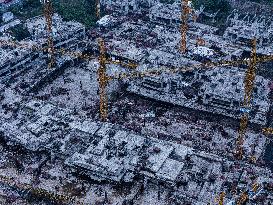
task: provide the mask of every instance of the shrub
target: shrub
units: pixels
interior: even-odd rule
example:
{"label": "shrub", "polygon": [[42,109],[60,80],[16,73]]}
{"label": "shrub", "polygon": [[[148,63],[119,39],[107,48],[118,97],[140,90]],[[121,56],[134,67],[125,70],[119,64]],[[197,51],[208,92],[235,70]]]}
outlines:
{"label": "shrub", "polygon": [[22,25],[23,24],[19,24],[10,29],[10,31],[12,35],[13,36],[17,39],[16,40],[20,41],[26,38],[30,37],[30,33],[28,32],[27,28]]}
{"label": "shrub", "polygon": [[219,12],[216,17],[216,20],[221,21],[225,20],[229,14],[231,10],[231,6],[229,2],[226,0],[193,0],[193,4],[195,8],[200,8],[201,4],[202,5],[204,6],[206,11],[212,13],[217,12],[219,9]]}

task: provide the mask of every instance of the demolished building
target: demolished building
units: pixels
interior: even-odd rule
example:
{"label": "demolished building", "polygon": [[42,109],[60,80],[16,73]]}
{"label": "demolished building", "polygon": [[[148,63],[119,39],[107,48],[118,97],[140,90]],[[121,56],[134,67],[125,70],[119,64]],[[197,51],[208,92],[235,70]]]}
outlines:
{"label": "demolished building", "polygon": [[[56,53],[57,57],[57,67],[50,71],[45,69],[47,62],[47,50],[46,48],[47,40],[46,24],[44,16],[38,16],[31,19],[28,19],[24,25],[28,30],[31,35],[28,39],[21,41],[16,44],[12,43],[12,36],[5,35],[0,38],[1,46],[0,50],[1,54],[0,71],[0,78],[2,82],[8,83],[9,81],[27,73],[31,74],[33,66],[40,68],[40,74],[39,76],[35,70],[35,76],[24,80],[30,81],[29,86],[23,85],[28,83],[26,82],[22,82],[22,88],[26,88],[30,86],[27,90],[36,89],[34,88],[41,84],[38,82],[46,81],[47,78],[60,70],[65,66],[72,64],[78,60],[79,56],[69,52],[63,55],[59,55],[60,52]],[[85,28],[82,24],[75,22],[64,22],[61,17],[55,14],[53,18],[54,44],[56,49],[62,48],[64,52],[67,49],[74,49],[79,53],[85,45],[81,42],[85,37]],[[40,64],[40,66],[36,65]]]}
{"label": "demolished building", "polygon": [[[271,172],[267,169],[261,167],[246,164],[243,168],[234,162],[214,154],[210,154],[203,151],[199,151],[181,144],[160,140],[154,137],[142,136],[129,131],[123,130],[115,125],[108,123],[95,122],[88,119],[82,119],[74,115],[68,110],[61,109],[51,104],[47,104],[41,101],[32,100],[18,107],[17,112],[18,114],[17,121],[12,121],[12,118],[2,113],[0,130],[2,139],[3,137],[11,143],[19,144],[33,151],[44,150],[63,159],[73,172],[90,177],[91,179],[101,181],[110,181],[116,183],[132,183],[136,180],[141,179],[157,184],[160,183],[167,189],[175,189],[175,201],[182,203],[190,202],[195,204],[213,201],[219,191],[229,192],[233,184],[238,181],[238,186],[242,189],[246,189],[250,187],[252,183],[251,176],[256,173],[259,173],[258,182],[264,187],[273,180]],[[226,198],[226,202],[234,200],[231,195]],[[271,192],[264,188],[262,192],[267,193],[271,196]],[[271,198],[267,198],[264,202],[269,202]]]}
{"label": "demolished building", "polygon": [[124,13],[126,14],[131,13],[140,13],[144,10],[149,8],[154,5],[158,4],[160,2],[157,0],[128,0],[124,1],[120,0],[115,1],[109,0],[104,0],[102,1],[101,2],[102,6],[107,10]]}
{"label": "demolished building", "polygon": [[[96,57],[88,64],[82,63],[77,55],[66,54],[58,56],[56,69],[47,70],[46,53],[36,51],[36,58],[27,53],[36,44],[45,44],[46,38],[45,22],[43,17],[39,16],[27,21],[27,27],[32,35],[31,39],[25,40],[31,44],[29,50],[10,47],[4,47],[2,53],[10,55],[3,60],[9,67],[2,67],[13,74],[12,66],[18,63],[21,70],[27,68],[27,72],[18,72],[17,76],[4,74],[13,80],[9,88],[5,87],[6,79],[2,78],[0,89],[4,94],[0,110],[0,135],[2,140],[15,147],[19,146],[33,153],[45,152],[52,158],[58,158],[62,165],[77,176],[86,176],[92,180],[122,185],[139,182],[149,191],[146,184],[160,185],[171,192],[166,201],[172,200],[171,204],[202,204],[213,203],[220,192],[238,193],[234,195],[228,194],[224,202],[231,204],[239,198],[239,193],[245,190],[250,190],[253,183],[258,183],[262,186],[256,194],[250,193],[250,204],[257,204],[260,199],[263,204],[272,203],[273,196],[269,185],[273,183],[272,171],[265,167],[262,160],[268,140],[264,135],[249,130],[243,146],[246,156],[241,163],[234,160],[233,152],[237,134],[235,129],[214,126],[209,131],[207,122],[193,125],[188,121],[181,123],[172,122],[175,126],[156,132],[155,122],[148,123],[154,130],[145,127],[145,118],[155,118],[156,114],[144,115],[144,127],[148,130],[146,135],[144,129],[140,132],[118,124],[97,121],[98,117],[91,117],[83,109],[91,105],[85,105],[78,109],[61,106],[42,95],[35,95],[32,91],[40,91],[45,83],[52,84],[56,77],[60,77],[55,85],[47,88],[60,97],[62,101],[74,101],[65,88],[70,86],[68,82],[79,81],[80,89],[71,86],[74,97],[84,96],[87,101],[94,99],[95,93],[81,87],[88,86],[97,89],[96,78],[88,74],[97,72],[100,63]],[[222,66],[207,68],[200,66],[205,61],[240,59],[244,51],[249,51],[249,48],[239,46],[216,34],[217,28],[192,21],[187,43],[189,52],[184,55],[177,52],[180,39],[178,15],[171,16],[172,12],[178,14],[179,7],[177,3],[163,8],[158,6],[156,1],[101,1],[116,4],[112,7],[121,13],[142,12],[140,2],[152,9],[150,13],[151,21],[111,16],[101,20],[98,27],[91,30],[94,35],[87,41],[83,41],[86,29],[81,24],[73,22],[63,22],[60,16],[54,15],[53,30],[56,48],[63,47],[77,51],[95,54],[99,53],[96,36],[102,37],[106,40],[107,56],[112,61],[132,62],[138,65],[134,70],[109,63],[106,67],[108,75],[119,75],[132,72],[140,73],[160,69],[170,71],[159,75],[141,78],[136,80],[126,79],[120,85],[128,85],[127,91],[159,101],[190,108],[195,111],[205,111],[238,119],[243,108],[241,104],[244,94],[244,78],[245,66]],[[252,107],[249,111],[251,122],[262,125],[266,124],[266,116],[270,107],[268,80],[260,76],[256,76]],[[64,75],[55,72],[59,69],[64,70],[69,68],[73,71]],[[201,36],[205,42],[202,46],[196,45],[196,38]],[[248,162],[250,156],[256,157],[258,163],[254,165]],[[93,82],[85,85],[79,76],[83,76],[84,80]],[[165,20],[156,10],[164,12]],[[61,89],[57,92],[51,88],[55,86]],[[76,73],[82,66],[85,72]],[[128,103],[126,101],[120,105],[126,108]],[[110,21],[114,22],[110,27],[106,26]],[[19,61],[12,61],[15,55]],[[68,86],[63,88],[60,82]],[[79,67],[72,67],[78,62]],[[176,72],[178,67],[182,72]],[[43,97],[45,100],[36,100]],[[158,121],[163,121],[161,116]]]}
{"label": "demolished building", "polygon": [[[107,53],[111,59],[128,60],[138,65],[136,72],[146,72],[166,69],[166,73],[181,69],[181,74],[160,75],[161,77],[129,81],[128,91],[140,95],[162,101],[198,110],[203,110],[239,119],[243,111],[242,104],[244,96],[244,78],[247,67],[244,64],[237,67],[225,65],[210,69],[202,66],[203,62],[229,61],[243,59],[250,53],[250,46],[240,46],[226,38],[216,34],[217,28],[194,22],[191,22],[187,42],[188,52],[184,55],[179,53],[178,49],[180,41],[180,34],[178,28],[158,24],[161,20],[146,22],[139,20],[124,21],[121,17],[121,23],[116,25],[114,30],[103,26],[96,30],[106,40]],[[267,121],[266,117],[270,107],[268,95],[270,91],[268,86],[269,80],[265,79],[261,76],[257,76],[254,91],[253,105],[250,111],[250,121],[258,124],[265,125]],[[189,82],[183,80],[189,72],[182,71],[188,68],[194,73]],[[179,12],[178,7],[163,7],[171,15],[176,10]],[[204,40],[205,44],[201,46],[197,45],[196,41],[200,36]],[[260,45],[258,45],[257,53],[262,54],[266,50]],[[151,7],[151,11],[157,12],[159,10]],[[187,92],[186,97],[182,93],[182,89]]]}
{"label": "demolished building", "polygon": [[[190,73],[183,73],[177,77],[173,77],[169,75],[164,75],[157,78],[145,78],[129,84],[128,91],[139,94],[162,101],[175,104],[180,105],[194,109],[198,109],[214,113],[223,114],[235,118],[240,118],[242,110],[242,104],[244,96],[244,73],[237,70],[236,68],[227,67],[225,68],[214,68],[210,70],[202,72],[197,72],[193,75]],[[267,121],[266,117],[270,107],[268,96],[270,90],[268,86],[269,81],[260,76],[257,76],[256,81],[256,88],[254,89],[254,93],[251,110],[249,110],[250,114],[250,121],[259,124],[265,125]]]}
{"label": "demolished building", "polygon": [[272,20],[262,16],[252,16],[249,14],[247,14],[243,16],[239,15],[235,10],[231,15],[229,15],[227,19],[227,23],[229,26],[226,30],[224,34],[224,38],[226,38],[234,42],[244,44],[248,44],[248,43],[251,39],[256,38],[257,40],[257,44],[261,46],[261,47],[270,45],[273,41],[272,35],[273,33],[273,25]]}

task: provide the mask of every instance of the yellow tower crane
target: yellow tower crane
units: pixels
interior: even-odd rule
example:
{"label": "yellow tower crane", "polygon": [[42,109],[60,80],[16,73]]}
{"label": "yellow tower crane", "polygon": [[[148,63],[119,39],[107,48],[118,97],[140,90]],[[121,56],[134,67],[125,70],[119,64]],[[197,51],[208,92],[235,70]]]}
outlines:
{"label": "yellow tower crane", "polygon": [[224,199],[226,194],[224,193],[226,192],[221,192],[219,198],[219,202],[218,200],[219,204],[220,205],[224,205]]}
{"label": "yellow tower crane", "polygon": [[262,130],[263,134],[268,135],[272,135],[273,133],[273,128],[269,127],[270,128],[263,128]]}
{"label": "yellow tower crane", "polygon": [[180,49],[181,53],[185,53],[186,51],[187,32],[188,30],[188,15],[190,11],[190,9],[188,5],[189,1],[187,0],[181,0],[181,29],[180,27],[181,33],[181,42]]}
{"label": "yellow tower crane", "polygon": [[257,191],[260,187],[261,185],[256,182],[256,184],[255,182],[252,186],[252,190],[253,192],[257,192]]}
{"label": "yellow tower crane", "polygon": [[97,18],[100,18],[101,14],[100,7],[100,0],[96,0],[96,14]]}
{"label": "yellow tower crane", "polygon": [[112,61],[106,58],[106,52],[104,42],[101,38],[99,39],[100,55],[99,59],[100,67],[98,73],[99,88],[100,102],[100,115],[102,121],[106,121],[108,116],[107,96],[106,89],[107,84],[112,80],[118,80],[135,78],[139,78],[151,76],[156,76],[162,74],[163,72],[172,73],[172,74],[180,72],[187,72],[202,69],[214,68],[220,65],[239,65],[246,62],[244,60],[232,61],[226,61],[215,63],[211,63],[203,64],[205,63],[198,64],[191,66],[186,66],[177,68],[162,66],[154,70],[150,70],[143,72],[135,71],[128,73],[118,73],[111,76],[106,75],[106,64],[111,63],[117,64],[123,66],[134,69],[136,70],[137,64],[132,63],[128,63],[118,62]]}
{"label": "yellow tower crane", "polygon": [[252,189],[251,192],[247,191],[243,191],[242,193],[239,197],[236,203],[236,205],[241,205],[243,204],[253,197],[255,195],[260,193],[257,192],[260,187],[261,189],[261,185],[257,183],[255,183],[252,185]]}
{"label": "yellow tower crane", "polygon": [[53,40],[52,24],[53,22],[53,10],[52,1],[50,0],[43,0],[44,8],[44,14],[46,22],[47,28],[47,33],[48,37],[47,38],[48,50],[49,62],[48,67],[51,68],[55,65],[54,47]]}
{"label": "yellow tower crane", "polygon": [[100,38],[98,39],[100,54],[99,59],[99,63],[100,65],[98,71],[99,92],[100,100],[100,117],[102,121],[106,121],[107,117],[108,110],[107,103],[107,94],[106,89],[108,81],[108,78],[106,72],[106,64],[107,62],[105,48],[105,44],[102,38]]}
{"label": "yellow tower crane", "polygon": [[251,102],[252,94],[255,82],[256,72],[257,55],[256,52],[256,39],[255,37],[252,41],[252,47],[251,56],[248,68],[246,72],[244,83],[246,85],[244,86],[245,92],[243,104],[243,110],[242,108],[243,114],[241,118],[237,141],[236,142],[236,146],[235,155],[238,159],[242,159],[243,157],[243,145],[247,127],[248,123],[249,113],[251,105]]}
{"label": "yellow tower crane", "polygon": [[240,196],[237,202],[236,201],[236,205],[241,205],[246,202],[249,198],[248,193],[247,192],[243,192]]}
{"label": "yellow tower crane", "polygon": [[225,192],[221,192],[220,195],[215,198],[215,202],[219,203],[217,204],[220,205],[224,205],[224,199],[226,195],[226,193]]}

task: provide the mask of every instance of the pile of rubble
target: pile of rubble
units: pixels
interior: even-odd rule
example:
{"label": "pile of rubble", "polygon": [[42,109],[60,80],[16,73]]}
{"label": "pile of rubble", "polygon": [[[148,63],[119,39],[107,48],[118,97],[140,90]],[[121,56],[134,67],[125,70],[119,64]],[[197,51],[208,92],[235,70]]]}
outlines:
{"label": "pile of rubble", "polygon": [[[51,104],[40,101],[31,101],[23,105],[5,112],[1,114],[1,126],[0,130],[4,139],[10,143],[14,143],[33,151],[44,150],[51,154],[51,156],[57,156],[65,161],[62,162],[71,167],[72,171],[80,175],[86,175],[95,180],[102,181],[106,180],[118,183],[131,183],[138,179],[144,179],[154,183],[160,183],[168,189],[175,189],[175,200],[182,202],[190,201],[195,204],[213,201],[217,194],[221,191],[228,193],[233,189],[236,183],[238,189],[248,189],[255,181],[263,186],[263,190],[259,195],[269,194],[268,197],[258,198],[267,204],[271,199],[267,188],[268,184],[273,182],[272,173],[267,169],[263,167],[251,165],[247,163],[240,164],[219,156],[194,149],[181,144],[161,140],[151,137],[143,136],[124,130],[116,125],[107,123],[95,122],[77,115],[73,114],[73,111],[59,108]],[[232,200],[233,196],[228,194],[226,201]],[[15,119],[13,115],[17,115]]]}

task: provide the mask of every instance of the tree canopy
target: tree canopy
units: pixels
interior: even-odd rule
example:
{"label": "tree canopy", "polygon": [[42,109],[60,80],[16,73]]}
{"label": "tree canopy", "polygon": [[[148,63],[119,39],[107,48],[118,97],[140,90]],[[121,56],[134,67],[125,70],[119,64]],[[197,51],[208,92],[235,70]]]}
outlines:
{"label": "tree canopy", "polygon": [[231,7],[230,3],[226,0],[192,0],[194,7],[198,9],[202,5],[204,6],[206,11],[212,13],[219,11],[218,15],[216,16],[216,20],[220,21],[220,22],[226,19],[226,18],[229,14],[231,11]]}
{"label": "tree canopy", "polygon": [[69,20],[75,20],[82,23],[88,27],[92,26],[95,22],[96,21],[95,8],[95,0],[53,0],[54,10],[56,12],[60,14],[64,19]]}
{"label": "tree canopy", "polygon": [[30,37],[30,33],[28,32],[27,28],[22,25],[23,24],[19,24],[15,26],[8,30],[11,32],[12,36],[14,36],[16,40],[20,41],[26,38]]}
{"label": "tree canopy", "polygon": [[[93,25],[96,20],[95,9],[95,0],[52,0],[53,4],[53,11],[59,14],[66,20],[74,20],[82,23],[86,26],[89,27]],[[17,16],[23,19],[31,18],[32,17],[43,14],[43,6],[40,2],[39,0],[24,0],[21,6],[13,6],[10,10]]]}
{"label": "tree canopy", "polygon": [[272,4],[273,2],[273,0],[251,0],[251,1],[259,3],[268,3]]}
{"label": "tree canopy", "polygon": [[193,0],[193,6],[194,4],[195,8],[199,8],[202,4],[205,7],[208,12],[215,12],[219,10],[222,13],[228,13],[230,11],[231,7],[230,3],[226,0]]}

